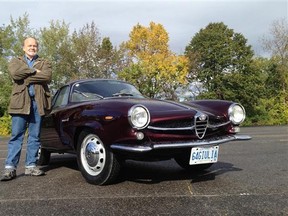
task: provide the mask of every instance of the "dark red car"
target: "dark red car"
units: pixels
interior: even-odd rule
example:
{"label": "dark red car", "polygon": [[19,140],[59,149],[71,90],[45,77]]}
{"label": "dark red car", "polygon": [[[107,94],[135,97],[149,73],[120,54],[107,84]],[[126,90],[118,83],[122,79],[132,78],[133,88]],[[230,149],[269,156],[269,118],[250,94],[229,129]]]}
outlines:
{"label": "dark red car", "polygon": [[41,138],[42,144],[38,163],[46,166],[49,162],[51,153],[76,153],[79,169],[87,182],[99,185],[109,184],[116,180],[122,164],[126,159],[139,160],[163,160],[173,158],[182,167],[192,171],[206,169],[218,161],[219,145],[233,140],[247,140],[252,137],[236,134],[240,131],[239,126],[245,119],[245,110],[240,104],[227,101],[211,100],[205,100],[193,101],[184,103],[146,98],[132,85],[123,81],[96,79],[90,79],[71,82],[59,89],[53,98],[52,103],[53,108],[50,114],[43,119]]}

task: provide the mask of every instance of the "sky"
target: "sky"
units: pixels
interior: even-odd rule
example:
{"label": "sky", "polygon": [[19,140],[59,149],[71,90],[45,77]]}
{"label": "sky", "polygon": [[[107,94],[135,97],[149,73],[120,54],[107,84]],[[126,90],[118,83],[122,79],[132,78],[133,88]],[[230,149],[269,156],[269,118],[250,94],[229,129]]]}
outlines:
{"label": "sky", "polygon": [[41,0],[35,1],[14,0],[6,1],[0,0],[0,26],[9,25],[11,17],[15,20],[27,13],[29,15],[30,27],[38,30],[42,28],[50,26],[50,21],[55,20],[64,21],[69,25],[71,33],[82,28],[87,24],[95,23],[100,33],[101,37],[109,37],[114,46],[117,46],[123,42],[129,40],[129,34],[134,26],[138,24],[148,27],[150,22],[161,24],[169,35],[169,46],[172,51],[177,54],[183,54],[187,45],[189,44],[195,34],[206,27],[209,23],[222,22],[236,33],[241,33],[246,38],[257,56],[266,56],[267,54],[263,49],[263,44],[262,39],[271,36],[270,32],[271,26],[276,20],[284,19],[288,20],[288,0],[145,0],[69,0],[58,1],[54,0],[46,1]]}

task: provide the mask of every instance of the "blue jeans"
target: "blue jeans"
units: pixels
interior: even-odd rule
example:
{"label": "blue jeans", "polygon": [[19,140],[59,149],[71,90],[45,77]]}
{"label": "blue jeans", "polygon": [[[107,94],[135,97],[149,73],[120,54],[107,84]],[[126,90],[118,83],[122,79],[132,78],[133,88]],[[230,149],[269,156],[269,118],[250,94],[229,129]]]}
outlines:
{"label": "blue jeans", "polygon": [[28,127],[27,149],[26,154],[25,167],[27,168],[36,166],[38,152],[40,145],[40,133],[42,117],[39,115],[36,102],[32,99],[31,104],[30,114],[28,115],[16,114],[12,115],[12,134],[10,140],[8,144],[8,153],[5,164],[5,168],[16,169],[19,163],[25,133]]}

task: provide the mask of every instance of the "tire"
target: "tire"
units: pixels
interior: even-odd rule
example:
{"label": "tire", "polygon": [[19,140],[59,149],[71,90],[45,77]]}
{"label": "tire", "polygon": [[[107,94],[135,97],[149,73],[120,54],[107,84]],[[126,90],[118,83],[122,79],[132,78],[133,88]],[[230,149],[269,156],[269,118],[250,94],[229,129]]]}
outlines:
{"label": "tire", "polygon": [[51,152],[49,152],[49,151],[45,149],[40,147],[38,151],[38,156],[37,165],[41,165],[40,166],[44,165],[48,165],[50,161]]}
{"label": "tire", "polygon": [[192,171],[199,172],[207,169],[211,167],[214,163],[203,164],[195,165],[191,165],[189,164],[189,160],[190,154],[184,153],[186,154],[182,154],[175,157],[174,159],[180,167],[181,167],[187,170]]}
{"label": "tire", "polygon": [[79,169],[81,173],[88,183],[99,185],[105,185],[113,183],[119,175],[121,166],[114,153],[110,152],[105,146],[98,136],[86,130],[81,132],[78,140],[77,147],[77,161]]}

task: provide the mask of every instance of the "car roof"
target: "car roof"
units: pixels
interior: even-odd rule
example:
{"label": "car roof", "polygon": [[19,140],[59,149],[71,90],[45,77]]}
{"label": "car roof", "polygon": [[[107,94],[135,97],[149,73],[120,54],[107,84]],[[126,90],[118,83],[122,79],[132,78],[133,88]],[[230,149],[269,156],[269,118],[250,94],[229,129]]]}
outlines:
{"label": "car roof", "polygon": [[82,79],[74,80],[69,82],[68,85],[74,85],[76,83],[80,83],[90,81],[115,81],[124,83],[128,83],[126,82],[121,80],[115,79],[110,79],[94,78],[90,78],[88,79]]}

